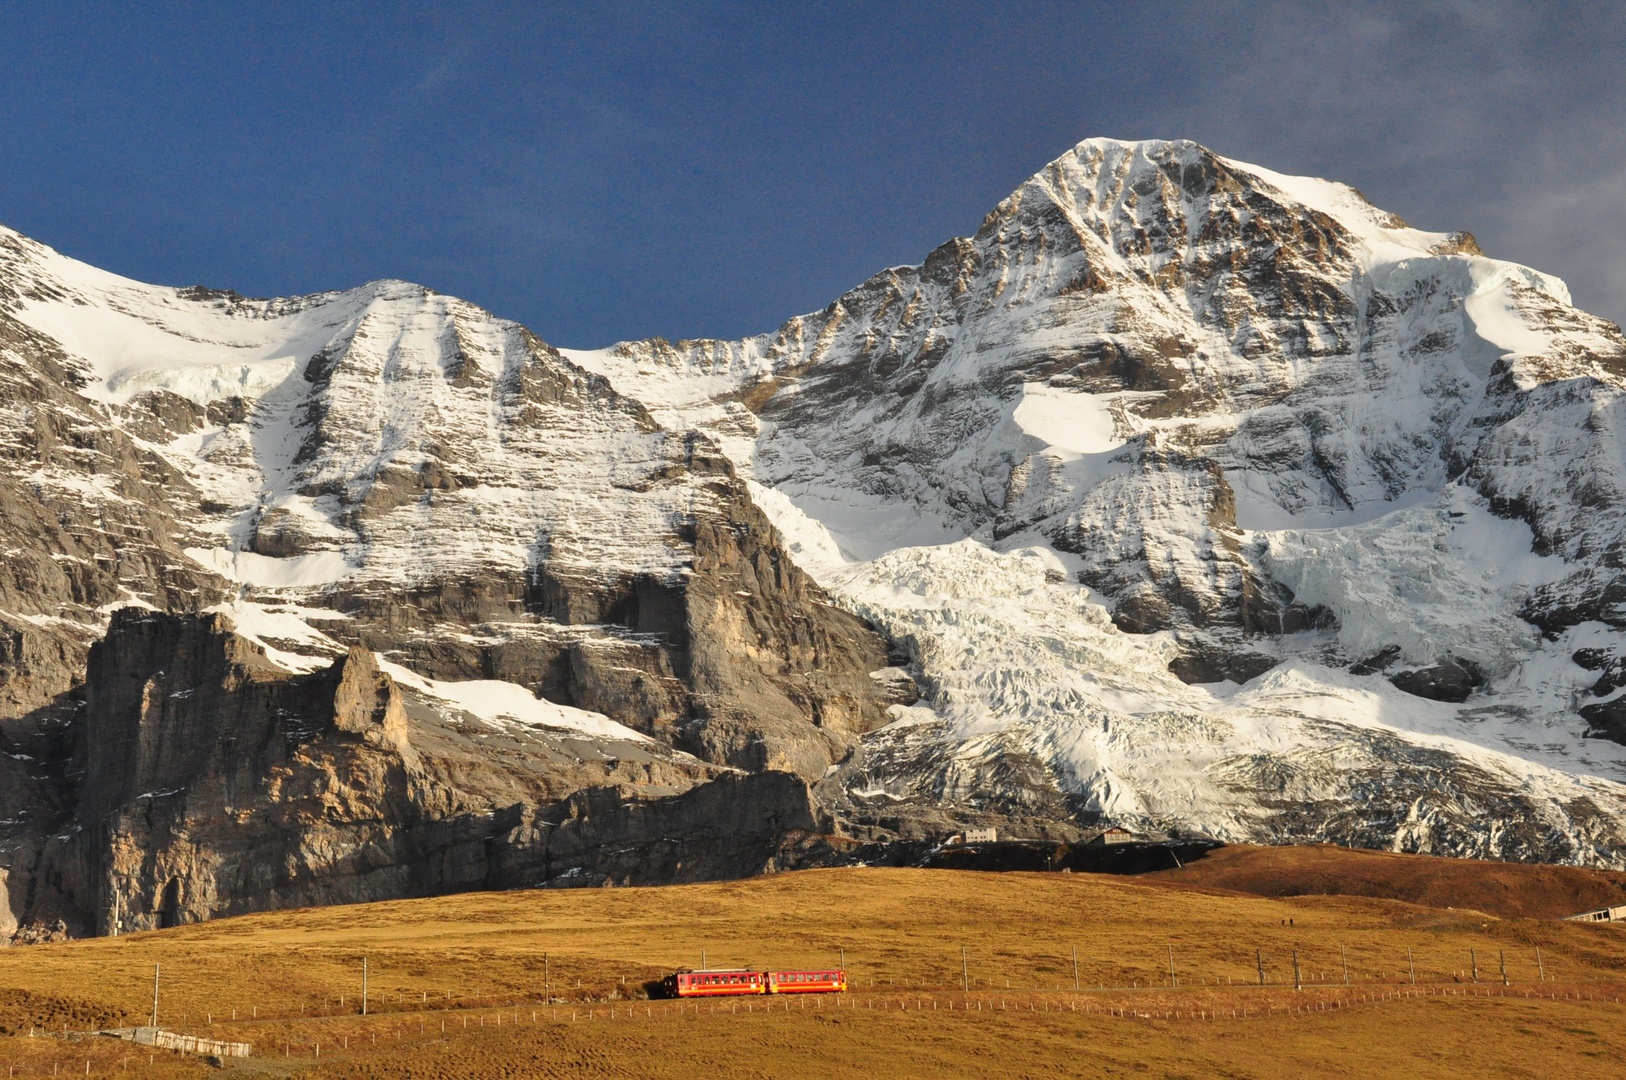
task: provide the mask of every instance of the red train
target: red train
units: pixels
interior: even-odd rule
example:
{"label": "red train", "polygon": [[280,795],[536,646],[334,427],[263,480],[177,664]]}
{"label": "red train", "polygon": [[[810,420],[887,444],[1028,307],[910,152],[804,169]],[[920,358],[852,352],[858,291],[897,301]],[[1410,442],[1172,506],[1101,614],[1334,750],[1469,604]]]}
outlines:
{"label": "red train", "polygon": [[678,997],[811,993],[838,993],[847,990],[844,971],[823,970],[756,971],[741,970],[707,970],[678,972],[665,978],[662,985],[667,997]]}

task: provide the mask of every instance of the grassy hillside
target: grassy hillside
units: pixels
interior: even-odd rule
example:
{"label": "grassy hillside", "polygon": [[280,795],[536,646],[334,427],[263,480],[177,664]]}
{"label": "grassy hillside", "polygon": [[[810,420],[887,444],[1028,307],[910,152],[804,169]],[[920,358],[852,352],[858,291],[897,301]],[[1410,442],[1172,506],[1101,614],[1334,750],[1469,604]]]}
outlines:
{"label": "grassy hillside", "polygon": [[[255,1057],[238,1068],[342,1076],[689,1076],[702,1061],[724,1076],[791,1075],[816,1062],[825,1076],[1206,1075],[1617,1075],[1626,1011],[1626,928],[1539,921],[1357,896],[1258,897],[1148,878],[848,868],[678,888],[484,894],[266,914],[110,939],[0,952],[0,1065],[34,1076],[56,1064],[71,1072],[185,1073],[202,1067],[106,1040],[63,1041],[60,1031],[143,1021],[151,1007],[153,964],[162,964],[160,1020],[164,1027],[255,1043]],[[844,953],[854,992],[841,1000],[732,1004],[642,1002],[641,984],[679,966],[699,966],[703,949],[710,966],[826,966]],[[356,1016],[364,956],[368,961],[371,1016]],[[1295,952],[1304,990],[1293,989]]]}
{"label": "grassy hillside", "polygon": [[1198,885],[1266,896],[1353,895],[1402,900],[1437,907],[1465,907],[1500,916],[1554,919],[1590,910],[1626,904],[1626,873],[1565,866],[1477,861],[1317,845],[1272,847],[1231,844],[1181,868],[1147,875],[1141,880]]}

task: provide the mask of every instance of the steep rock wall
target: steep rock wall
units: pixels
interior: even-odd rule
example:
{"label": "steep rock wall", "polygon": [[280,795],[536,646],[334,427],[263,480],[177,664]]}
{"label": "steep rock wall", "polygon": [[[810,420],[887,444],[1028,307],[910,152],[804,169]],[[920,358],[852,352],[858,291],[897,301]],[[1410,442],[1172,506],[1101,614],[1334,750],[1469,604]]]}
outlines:
{"label": "steep rock wall", "polygon": [[367,650],[357,647],[328,668],[302,675],[282,670],[220,615],[180,616],[127,608],[115,615],[106,638],[91,649],[84,721],[72,772],[80,778],[76,800],[62,832],[45,848],[31,905],[11,913],[13,924],[63,922],[77,932],[145,929],[255,910],[384,899],[480,888],[697,880],[757,873],[807,847],[796,838],[831,828],[813,805],[806,783],[787,773],[726,774],[676,795],[643,799],[576,777],[577,793],[554,803],[495,803],[477,771],[460,770],[437,743],[425,754],[412,744],[408,697]]}

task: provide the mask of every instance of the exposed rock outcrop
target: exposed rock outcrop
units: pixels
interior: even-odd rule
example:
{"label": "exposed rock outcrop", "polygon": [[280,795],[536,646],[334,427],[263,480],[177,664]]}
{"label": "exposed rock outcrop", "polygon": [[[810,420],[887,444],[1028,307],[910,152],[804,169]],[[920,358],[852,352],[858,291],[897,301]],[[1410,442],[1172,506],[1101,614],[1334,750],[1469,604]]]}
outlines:
{"label": "exposed rock outcrop", "polygon": [[1473,690],[1484,683],[1484,674],[1470,661],[1452,657],[1439,664],[1424,668],[1403,671],[1389,677],[1389,681],[1398,688],[1410,694],[1443,702],[1459,703],[1467,701]]}
{"label": "exposed rock outcrop", "polygon": [[[654,791],[680,794],[634,795],[629,785],[593,785],[590,767],[549,771],[573,772],[574,793],[559,801],[505,803],[513,791],[459,755],[438,716],[413,723],[409,698],[366,649],[356,647],[328,668],[301,675],[282,670],[220,615],[178,616],[124,608],[91,653],[83,730],[76,757],[77,800],[62,833],[46,849],[35,895],[19,921],[109,932],[116,916],[125,931],[248,911],[499,887],[657,882],[747,875],[805,859],[832,824],[812,803],[806,783],[787,773],[707,775],[653,761]],[[413,727],[423,730],[422,749],[414,745]]]}

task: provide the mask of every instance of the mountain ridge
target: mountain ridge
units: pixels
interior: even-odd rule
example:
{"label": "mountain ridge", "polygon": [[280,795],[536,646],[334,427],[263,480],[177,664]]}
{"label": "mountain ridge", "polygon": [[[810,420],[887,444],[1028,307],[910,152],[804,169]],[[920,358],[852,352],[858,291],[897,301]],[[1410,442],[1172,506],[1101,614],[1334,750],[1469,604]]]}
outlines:
{"label": "mountain ridge", "polygon": [[[280,300],[141,285],[83,265],[8,231],[0,233],[0,375],[7,387],[0,474],[12,551],[0,579],[7,894],[11,920],[104,926],[115,901],[144,918],[203,918],[216,909],[218,858],[181,857],[185,830],[147,837],[110,862],[112,805],[93,811],[82,765],[106,695],[88,691],[87,660],[122,606],[217,619],[285,679],[369,664],[412,723],[358,750],[370,769],[417,769],[460,794],[427,804],[422,836],[451,827],[449,811],[546,821],[580,791],[608,785],[607,823],[740,775],[792,774],[808,798],[767,797],[793,829],[767,828],[707,872],[724,874],[850,858],[864,846],[943,835],[969,822],[1070,841],[1112,821],[1148,832],[1270,842],[1317,840],[1500,858],[1626,866],[1626,437],[1626,337],[1573,306],[1558,279],[1484,256],[1469,234],[1418,232],[1345,186],[1235,163],[1191,142],[1084,141],[1001,200],[978,228],[754,339],[626,342],[600,350],[561,350],[471,304],[398,280]],[[527,883],[598,883],[619,873],[592,844]],[[320,881],[367,846],[349,833],[322,859],[277,855]],[[533,828],[486,830],[468,818],[480,846],[520,852]],[[335,758],[304,753],[305,784],[340,784]],[[653,882],[681,861],[649,856],[619,876]],[[325,720],[297,738],[347,739]]]}

